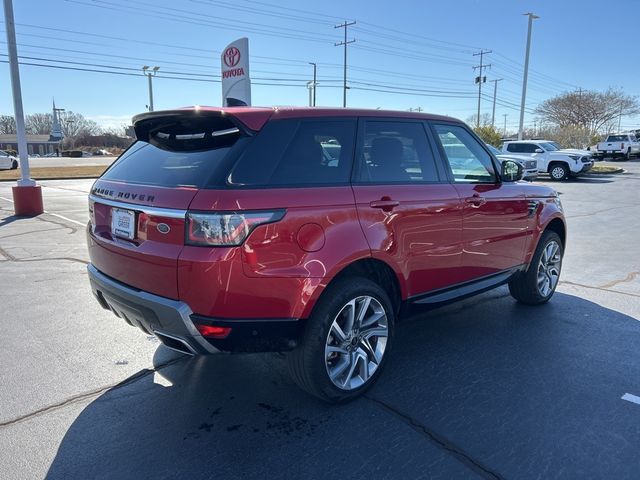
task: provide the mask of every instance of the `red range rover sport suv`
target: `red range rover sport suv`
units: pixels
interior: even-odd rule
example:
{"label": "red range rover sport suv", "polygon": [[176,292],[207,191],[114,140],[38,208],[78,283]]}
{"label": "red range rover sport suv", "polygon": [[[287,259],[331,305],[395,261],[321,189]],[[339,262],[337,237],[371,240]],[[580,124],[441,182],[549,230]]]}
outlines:
{"label": "red range rover sport suv", "polygon": [[558,283],[567,233],[558,194],[549,187],[520,181],[521,166],[508,160],[501,164],[465,123],[448,117],[405,112],[346,109],[296,108],[194,108],[140,114],[133,119],[137,140],[93,185],[89,199],[88,243],[91,262],[88,268],[92,289],[99,303],[123,320],[160,339],[168,347],[193,355],[226,352],[286,351],[290,371],[296,383],[311,394],[334,403],[358,396],[377,379],[391,348],[397,319],[412,304],[437,304],[476,294],[507,283],[513,298],[533,305],[549,301]]}

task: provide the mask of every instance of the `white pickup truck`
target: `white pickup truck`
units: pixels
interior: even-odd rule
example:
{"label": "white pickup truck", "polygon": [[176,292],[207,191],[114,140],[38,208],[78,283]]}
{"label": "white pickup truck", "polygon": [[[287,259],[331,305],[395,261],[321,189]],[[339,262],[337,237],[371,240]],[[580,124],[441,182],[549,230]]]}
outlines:
{"label": "white pickup truck", "polygon": [[593,158],[588,154],[583,154],[559,150],[555,145],[547,141],[527,140],[519,141],[507,141],[502,144],[502,152],[521,155],[529,155],[537,160],[537,167],[539,172],[547,172],[553,181],[560,181],[568,178],[577,176],[590,170],[593,166]]}
{"label": "white pickup truck", "polygon": [[599,154],[604,157],[611,156],[615,158],[619,157],[623,157],[628,160],[635,155],[640,155],[640,144],[633,133],[610,134],[603,142],[598,143],[597,148]]}

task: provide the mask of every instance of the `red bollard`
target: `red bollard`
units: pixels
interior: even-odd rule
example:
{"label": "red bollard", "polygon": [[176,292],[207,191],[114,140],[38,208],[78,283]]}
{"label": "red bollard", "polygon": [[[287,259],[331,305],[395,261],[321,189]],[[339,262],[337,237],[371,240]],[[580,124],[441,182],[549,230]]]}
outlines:
{"label": "red bollard", "polygon": [[12,187],[15,213],[16,216],[36,216],[43,213],[44,209],[41,188],[38,184],[34,186],[16,186]]}

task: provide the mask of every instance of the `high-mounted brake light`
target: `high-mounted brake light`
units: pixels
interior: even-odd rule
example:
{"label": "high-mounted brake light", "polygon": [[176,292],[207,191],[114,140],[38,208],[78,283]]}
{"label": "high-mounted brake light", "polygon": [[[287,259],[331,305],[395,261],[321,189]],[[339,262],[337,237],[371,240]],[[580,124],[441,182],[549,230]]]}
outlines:
{"label": "high-mounted brake light", "polygon": [[187,212],[185,244],[195,246],[236,246],[241,245],[254,228],[260,225],[279,221],[284,216],[285,210],[277,210],[273,211],[235,212],[204,213]]}

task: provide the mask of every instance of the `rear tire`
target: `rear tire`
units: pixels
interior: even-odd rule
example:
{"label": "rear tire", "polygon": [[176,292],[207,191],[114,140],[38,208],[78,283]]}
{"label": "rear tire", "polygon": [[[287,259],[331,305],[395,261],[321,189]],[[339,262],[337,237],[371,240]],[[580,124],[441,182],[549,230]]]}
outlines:
{"label": "rear tire", "polygon": [[569,175],[569,168],[565,164],[561,163],[552,163],[549,168],[549,174],[552,180],[557,181],[561,181],[566,179]]}
{"label": "rear tire", "polygon": [[542,234],[528,269],[510,281],[508,285],[511,295],[520,302],[531,305],[546,303],[552,297],[559,282],[564,250],[562,242],[557,233],[547,230]]}
{"label": "rear tire", "polygon": [[631,149],[629,148],[626,153],[624,159],[627,161],[631,160],[632,155],[631,154]]}
{"label": "rear tire", "polygon": [[395,316],[393,306],[388,295],[378,284],[361,277],[348,277],[338,280],[329,286],[318,301],[309,319],[301,343],[287,355],[289,370],[293,379],[302,389],[324,401],[332,403],[346,402],[364,393],[378,378],[386,361],[393,338]]}

